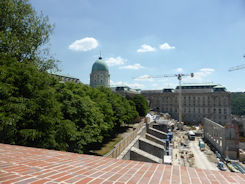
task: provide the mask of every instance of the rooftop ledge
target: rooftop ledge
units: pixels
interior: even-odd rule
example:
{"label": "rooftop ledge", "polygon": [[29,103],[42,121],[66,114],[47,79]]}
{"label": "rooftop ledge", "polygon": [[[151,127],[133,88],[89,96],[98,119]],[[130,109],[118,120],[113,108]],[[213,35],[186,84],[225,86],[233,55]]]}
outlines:
{"label": "rooftop ledge", "polygon": [[233,183],[245,183],[245,175],[239,173],[235,173],[219,171],[204,170],[196,168],[173,166],[167,165],[133,161],[113,159],[109,158],[93,156],[88,155],[42,149],[4,144],[0,144],[0,183],[5,184],[9,183],[22,184],[30,183],[34,184],[49,183],[92,183],[90,184],[101,183],[108,184],[137,183],[141,184],[146,183],[190,183],[194,184],[203,183],[218,183],[222,184]]}

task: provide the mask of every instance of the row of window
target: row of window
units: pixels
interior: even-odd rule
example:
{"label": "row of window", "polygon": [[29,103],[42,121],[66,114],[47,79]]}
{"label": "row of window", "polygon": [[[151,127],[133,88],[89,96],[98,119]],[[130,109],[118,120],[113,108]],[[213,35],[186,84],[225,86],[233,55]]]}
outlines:
{"label": "row of window", "polygon": [[[215,116],[198,114],[182,114],[184,115],[184,119],[187,120],[187,121],[192,119],[193,120],[202,120],[203,118],[207,118],[212,120],[218,123],[221,123],[223,119],[223,121],[226,121],[228,118],[228,116],[226,115]],[[178,116],[177,114],[176,116]]]}
{"label": "row of window", "polygon": [[[183,111],[185,113],[199,113],[206,114],[210,113],[221,114],[227,114],[227,110],[225,107],[224,109],[218,108],[212,108],[214,109],[208,108],[184,108]],[[161,110],[168,112],[168,111],[171,112],[178,112],[178,108],[164,108]]]}
{"label": "row of window", "polygon": [[[214,100],[220,102],[218,101],[222,102],[220,101],[226,101],[227,99],[227,97],[215,96],[182,96],[182,100],[187,101],[208,101],[212,100],[212,101]],[[169,101],[167,100],[173,101],[173,100],[177,101],[178,96],[171,97],[169,96],[165,96],[167,97],[163,97],[161,98],[165,101]]]}
{"label": "row of window", "polygon": [[[97,81],[100,82],[102,85],[103,81],[103,80],[98,81],[100,80]],[[98,80],[94,80],[94,83],[98,82],[96,81]]]}

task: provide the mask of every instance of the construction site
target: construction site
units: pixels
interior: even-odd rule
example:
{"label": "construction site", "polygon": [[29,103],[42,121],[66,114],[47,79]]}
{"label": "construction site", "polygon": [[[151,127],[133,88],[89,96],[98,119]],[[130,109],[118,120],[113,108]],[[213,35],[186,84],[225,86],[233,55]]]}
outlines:
{"label": "construction site", "polygon": [[227,125],[224,127],[208,119],[204,119],[204,123],[197,126],[188,126],[183,124],[180,126],[178,121],[171,119],[168,114],[157,115],[156,124],[160,122],[168,127],[168,132],[171,132],[172,137],[169,141],[169,152],[171,153],[172,163],[174,165],[184,166],[198,168],[203,169],[216,170],[245,173],[244,157],[243,152],[239,151],[238,153],[238,138],[236,132],[236,128],[231,125]]}
{"label": "construction site", "polygon": [[[179,122],[171,118],[169,114],[150,112],[146,117],[132,133],[116,145],[112,151],[108,153],[105,157],[118,158],[116,159],[141,161],[155,163],[189,167],[219,171],[235,172],[245,174],[245,165],[239,159],[240,156],[236,154],[234,148],[236,148],[235,139],[231,136],[222,137],[225,131],[228,136],[227,130],[231,131],[232,127],[223,127],[207,119],[204,121],[204,125],[193,126],[189,126],[182,124],[180,126]],[[220,129],[213,127],[217,125]]]}

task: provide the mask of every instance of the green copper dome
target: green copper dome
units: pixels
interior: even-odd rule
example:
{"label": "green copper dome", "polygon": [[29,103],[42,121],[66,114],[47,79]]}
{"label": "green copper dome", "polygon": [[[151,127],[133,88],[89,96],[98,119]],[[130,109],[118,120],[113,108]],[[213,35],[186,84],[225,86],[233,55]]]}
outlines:
{"label": "green copper dome", "polygon": [[103,61],[102,62],[102,58],[100,56],[99,59],[93,64],[92,68],[92,72],[99,71],[104,71],[109,72],[107,64]]}

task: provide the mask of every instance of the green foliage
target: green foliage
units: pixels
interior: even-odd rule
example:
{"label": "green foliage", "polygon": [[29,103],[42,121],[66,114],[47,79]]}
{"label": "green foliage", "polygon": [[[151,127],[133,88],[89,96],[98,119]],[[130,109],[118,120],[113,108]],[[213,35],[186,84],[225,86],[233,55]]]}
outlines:
{"label": "green foliage", "polygon": [[138,115],[134,102],[125,98],[119,94],[113,92],[109,89],[104,87],[96,88],[91,88],[87,85],[72,83],[60,83],[46,72],[41,72],[32,64],[17,62],[15,58],[0,55],[0,65],[1,63],[0,73],[0,141],[4,143],[14,144],[55,149],[82,153],[90,148],[93,143],[101,143],[104,138],[112,136],[115,131],[124,123],[131,123]]}
{"label": "green foliage", "polygon": [[55,98],[55,90],[50,87],[53,79],[46,73],[39,72],[33,64],[26,64],[18,62],[14,59],[0,55],[0,62],[1,65],[0,70],[0,140],[5,143],[16,144],[49,148],[55,148],[55,136],[54,138],[55,125],[61,114],[59,112],[59,105]]}
{"label": "green foliage", "polygon": [[136,96],[130,100],[104,87],[96,88],[92,88],[86,85],[73,83],[59,83],[57,79],[46,72],[55,66],[55,61],[51,59],[46,55],[42,57],[40,49],[48,40],[53,27],[48,24],[48,19],[42,15],[38,17],[27,0],[2,0],[0,3],[0,105],[0,142],[9,144],[13,144],[54,149],[81,153],[87,151],[90,147],[96,143],[100,143],[105,139],[113,135],[120,127],[124,123],[132,123],[139,115],[143,116],[147,111],[147,104],[145,100],[142,96]]}
{"label": "green foliage", "polygon": [[41,49],[49,40],[50,33],[52,32],[53,28],[48,22],[48,17],[44,17],[43,15],[38,16],[32,7],[28,0],[1,0],[0,3],[0,53],[4,53],[4,54],[9,56],[14,57],[20,62],[32,62],[37,66],[39,70],[46,71],[55,67],[56,67],[56,61],[52,57],[48,56],[48,52],[49,52],[47,48],[42,50]]}
{"label": "green foliage", "polygon": [[231,93],[231,108],[232,114],[237,115],[245,115],[245,93]]}
{"label": "green foliage", "polygon": [[140,95],[134,95],[133,97],[127,96],[127,98],[133,101],[135,105],[137,111],[139,115],[139,116],[143,117],[148,113],[149,109],[147,101],[144,96]]}
{"label": "green foliage", "polygon": [[77,131],[76,132],[76,143],[70,142],[73,144],[69,144],[69,151],[81,152],[86,145],[97,142],[102,142],[103,136],[101,132],[105,129],[106,125],[104,121],[104,117],[96,103],[91,100],[89,96],[86,96],[86,93],[84,93],[83,85],[74,83],[67,83],[63,84],[57,84],[57,98],[61,105],[61,110],[64,120],[73,122],[76,126]]}

